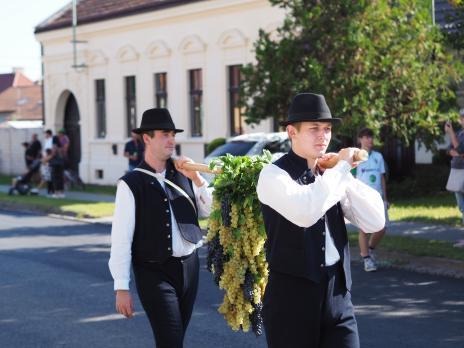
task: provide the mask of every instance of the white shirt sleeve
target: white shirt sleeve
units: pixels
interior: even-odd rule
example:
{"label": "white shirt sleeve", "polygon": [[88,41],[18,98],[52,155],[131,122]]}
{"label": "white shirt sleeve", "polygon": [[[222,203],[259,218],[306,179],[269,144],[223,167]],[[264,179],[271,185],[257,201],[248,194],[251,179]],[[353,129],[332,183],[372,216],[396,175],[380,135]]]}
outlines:
{"label": "white shirt sleeve", "polygon": [[111,249],[109,263],[109,268],[114,281],[114,290],[128,290],[130,281],[131,253],[131,249],[135,225],[135,201],[132,192],[126,183],[121,179],[117,186],[115,205],[111,234]]}
{"label": "white shirt sleeve", "polygon": [[193,189],[196,200],[196,204],[198,209],[198,213],[199,217],[208,217],[211,211],[211,208],[213,197],[212,193],[214,189],[212,187],[208,187],[208,182],[202,177],[203,186],[197,187],[193,182]]}
{"label": "white shirt sleeve", "polygon": [[350,178],[349,173],[351,166],[345,161],[339,161],[335,167],[325,170],[324,175],[320,176],[316,176],[314,183],[307,185],[301,185],[294,181],[287,172],[272,164],[264,167],[259,176],[257,187],[258,198],[262,203],[271,207],[288,220],[301,227],[309,227],[316,223],[331,207],[345,197],[346,188]]}
{"label": "white shirt sleeve", "polygon": [[341,204],[345,217],[352,223],[366,233],[374,233],[383,229],[385,225],[385,210],[383,201],[379,193],[374,189],[365,184],[361,181],[356,179],[349,173],[349,183],[346,189],[346,196],[341,200]]}

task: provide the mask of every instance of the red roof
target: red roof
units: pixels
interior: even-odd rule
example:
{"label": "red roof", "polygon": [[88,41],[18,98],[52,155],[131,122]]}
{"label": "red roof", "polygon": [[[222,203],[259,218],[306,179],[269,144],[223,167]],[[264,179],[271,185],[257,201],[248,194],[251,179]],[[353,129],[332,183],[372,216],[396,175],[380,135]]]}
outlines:
{"label": "red roof", "polygon": [[34,82],[27,78],[22,72],[18,70],[18,71],[10,73],[2,74],[0,74],[0,93],[13,86],[17,87],[22,86],[29,86],[34,85]]}
{"label": "red roof", "polygon": [[[206,0],[80,0],[77,4],[77,23],[80,24],[90,23],[110,19],[132,15],[140,13],[144,13],[187,4]],[[35,33],[53,30],[72,26],[72,3],[70,3],[51,16],[35,28]]]}
{"label": "red roof", "polygon": [[16,86],[18,87],[11,86],[0,94],[0,113],[11,113],[9,120],[42,120],[42,86],[37,84],[33,84],[29,86]]}

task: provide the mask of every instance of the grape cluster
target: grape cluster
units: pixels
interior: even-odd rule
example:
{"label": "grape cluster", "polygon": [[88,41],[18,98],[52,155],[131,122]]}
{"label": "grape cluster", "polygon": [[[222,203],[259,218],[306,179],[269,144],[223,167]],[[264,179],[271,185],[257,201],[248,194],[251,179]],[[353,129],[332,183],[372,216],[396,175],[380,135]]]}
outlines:
{"label": "grape cluster", "polygon": [[221,215],[224,227],[230,227],[231,225],[231,214],[230,216],[231,208],[231,204],[229,195],[224,195],[221,200]]}
{"label": "grape cluster", "polygon": [[219,235],[217,235],[208,243],[207,264],[207,269],[213,273],[213,278],[216,285],[219,285],[220,277],[222,276],[224,268],[224,263],[228,261],[225,255],[224,256],[224,251],[219,239]]}
{"label": "grape cluster", "polygon": [[245,279],[243,285],[243,293],[245,300],[250,301],[248,302],[253,303],[254,299],[254,293],[253,295],[254,287],[254,278],[251,272],[248,270],[245,275]]}
{"label": "grape cluster", "polygon": [[253,305],[253,311],[250,315],[250,319],[252,327],[253,332],[258,336],[262,335],[263,331],[263,326],[262,309],[263,307],[261,301],[257,304]]}
{"label": "grape cluster", "polygon": [[263,165],[272,161],[269,153],[267,157],[237,157],[229,155],[220,158],[223,162],[223,173],[215,176],[213,198],[209,220],[207,237],[208,247],[207,267],[214,275],[214,281],[224,292],[223,301],[217,311],[222,314],[233,331],[242,330],[246,332],[251,329],[258,336],[263,334],[262,301],[268,278],[268,267],[265,251],[266,234],[258,198],[256,192],[256,182]]}

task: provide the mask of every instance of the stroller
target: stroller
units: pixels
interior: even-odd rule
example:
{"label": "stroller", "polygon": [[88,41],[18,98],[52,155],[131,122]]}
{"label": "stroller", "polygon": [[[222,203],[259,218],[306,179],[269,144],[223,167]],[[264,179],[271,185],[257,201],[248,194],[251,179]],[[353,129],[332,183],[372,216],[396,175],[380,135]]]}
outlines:
{"label": "stroller", "polygon": [[11,195],[17,194],[21,195],[25,195],[29,194],[33,195],[37,195],[38,191],[36,189],[32,189],[31,180],[36,173],[38,173],[41,165],[41,161],[37,158],[31,165],[30,169],[24,174],[17,177],[13,179],[12,185],[9,190],[8,194]]}

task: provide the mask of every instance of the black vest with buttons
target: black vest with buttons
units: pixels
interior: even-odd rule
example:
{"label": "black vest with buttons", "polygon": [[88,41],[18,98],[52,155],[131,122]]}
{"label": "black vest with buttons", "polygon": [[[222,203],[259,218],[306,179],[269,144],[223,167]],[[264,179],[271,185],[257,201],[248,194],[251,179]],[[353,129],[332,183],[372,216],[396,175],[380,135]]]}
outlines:
{"label": "black vest with buttons", "polygon": [[[173,162],[169,160],[166,167],[166,178],[184,190],[191,199],[195,206],[195,211],[187,199],[177,190],[165,183],[165,190],[160,184],[157,179],[147,174],[136,171],[129,172],[121,178],[128,186],[133,194],[135,201],[135,226],[132,247],[132,257],[135,262],[163,262],[173,254],[172,245],[171,206],[181,234],[184,239],[192,243],[198,243],[202,236],[198,221],[195,198],[191,181],[175,169]],[[143,160],[138,167],[155,173],[155,171]]]}
{"label": "black vest with buttons", "polygon": [[[346,288],[350,290],[351,286],[350,259],[348,240],[344,217],[340,204],[338,203],[327,211],[325,215],[309,228],[302,228],[289,221],[269,206],[261,204],[267,237],[266,246],[267,260],[271,271],[283,273],[305,278],[318,283],[322,279],[325,262],[325,218],[328,224],[335,246],[339,253],[344,272]],[[292,179],[303,185],[311,184],[315,179],[307,165],[307,161],[291,151],[273,164],[289,173]],[[316,200],[313,204],[318,204]]]}

